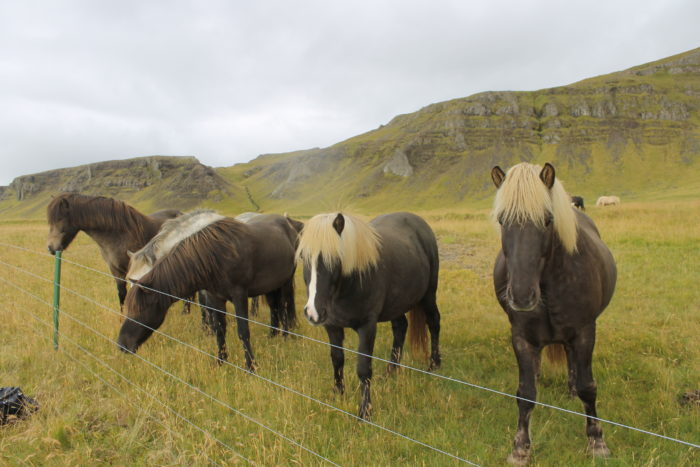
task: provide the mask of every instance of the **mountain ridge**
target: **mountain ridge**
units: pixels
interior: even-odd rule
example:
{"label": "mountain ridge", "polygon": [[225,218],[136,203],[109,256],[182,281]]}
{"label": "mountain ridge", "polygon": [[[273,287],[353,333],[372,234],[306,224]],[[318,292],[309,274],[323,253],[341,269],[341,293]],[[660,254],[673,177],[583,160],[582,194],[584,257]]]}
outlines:
{"label": "mountain ridge", "polygon": [[[424,106],[415,112],[395,116],[386,124],[328,147],[261,155],[249,162],[213,169],[189,160],[195,170],[176,169],[171,175],[179,183],[167,183],[152,177],[148,163],[141,163],[138,180],[150,180],[154,183],[143,187],[98,184],[91,189],[153,207],[163,207],[164,201],[183,201],[184,207],[205,206],[231,211],[250,210],[298,211],[308,214],[350,206],[367,212],[402,209],[428,209],[465,205],[484,205],[494,192],[488,174],[493,165],[509,166],[520,161],[553,163],[569,191],[589,198],[612,193],[628,198],[639,198],[668,190],[696,194],[686,188],[700,181],[700,47],[677,55],[566,85],[532,91],[489,91]],[[0,217],[7,213],[32,213],[19,205],[31,203],[40,193],[22,193],[26,181],[0,190]],[[179,171],[202,180],[187,184]],[[73,173],[79,190],[81,186],[81,173]],[[8,197],[19,196],[18,200],[9,204]]]}

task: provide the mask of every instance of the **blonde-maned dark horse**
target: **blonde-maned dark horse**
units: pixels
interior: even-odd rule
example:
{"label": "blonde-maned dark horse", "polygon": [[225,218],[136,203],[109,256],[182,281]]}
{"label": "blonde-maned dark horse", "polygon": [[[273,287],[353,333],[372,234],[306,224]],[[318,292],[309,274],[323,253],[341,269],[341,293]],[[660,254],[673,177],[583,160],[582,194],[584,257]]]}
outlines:
{"label": "blonde-maned dark horse", "polygon": [[339,213],[317,215],[307,222],[300,237],[298,255],[304,261],[304,277],[308,290],[308,300],[303,312],[311,324],[324,326],[329,336],[336,391],[344,393],[343,369],[344,357],[342,348],[345,328],[353,328],[359,335],[359,351],[357,373],[361,383],[360,417],[369,418],[371,408],[370,385],[372,374],[371,356],[373,352],[378,322],[392,321],[393,338],[390,371],[399,363],[409,323],[405,315],[410,311],[410,324],[409,335],[412,347],[425,347],[427,339],[426,322],[431,336],[430,370],[438,368],[441,363],[439,348],[440,314],[436,302],[436,294],[438,283],[439,260],[436,239],[431,229],[423,219],[413,214],[402,212],[379,216],[368,223],[350,215]]}
{"label": "blonde-maned dark horse", "polygon": [[545,164],[544,169],[525,162],[511,168],[506,174],[498,166],[492,169],[491,176],[498,189],[492,217],[500,223],[502,248],[496,260],[493,276],[496,296],[501,306],[507,314],[511,325],[513,347],[519,367],[518,405],[519,411],[518,427],[509,461],[517,465],[527,464],[530,454],[529,420],[536,396],[536,384],[542,348],[551,344],[563,345],[569,366],[569,388],[577,394],[583,403],[587,415],[586,428],[589,452],[596,456],[609,456],[609,451],[603,439],[602,427],[596,417],[596,386],[592,372],[592,358],[595,340],[596,319],[611,301],[616,281],[616,266],[611,253],[603,242],[593,221],[581,211],[572,207],[570,199],[557,179],[553,165]]}
{"label": "blonde-maned dark horse", "polygon": [[[210,300],[205,304],[225,311],[225,301],[232,301],[235,310],[238,335],[243,344],[247,370],[254,370],[254,358],[250,340],[248,320],[248,297],[264,295],[274,313],[281,314],[285,300],[293,305],[293,282],[295,267],[295,246],[298,233],[284,216],[266,213],[244,223],[231,218],[225,218],[212,223],[182,240],[153,266],[128,292],[125,303],[125,311],[128,318],[123,324],[118,337],[118,346],[124,351],[135,352],[164,321],[169,306],[179,297],[189,296],[198,290],[206,290]],[[215,311],[215,328],[219,359],[226,360],[226,314]]]}
{"label": "blonde-maned dark horse", "polygon": [[124,280],[129,266],[129,257],[127,252],[139,250],[158,232],[162,224],[167,220],[182,215],[180,211],[172,209],[159,211],[150,215],[143,214],[125,202],[112,198],[91,196],[74,193],[63,193],[53,198],[47,208],[47,218],[49,225],[47,248],[51,254],[66,249],[78,233],[82,230],[98,244],[103,258],[107,264],[111,273],[115,278],[120,306],[123,306],[126,293],[126,284]]}

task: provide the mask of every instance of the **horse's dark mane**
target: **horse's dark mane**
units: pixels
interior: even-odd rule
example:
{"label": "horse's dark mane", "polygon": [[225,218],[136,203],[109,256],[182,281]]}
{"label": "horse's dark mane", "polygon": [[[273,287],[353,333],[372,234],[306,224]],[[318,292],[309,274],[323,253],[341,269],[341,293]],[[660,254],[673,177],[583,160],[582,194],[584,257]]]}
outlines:
{"label": "horse's dark mane", "polygon": [[[225,264],[229,264],[239,256],[240,240],[243,236],[248,234],[248,225],[231,218],[225,218],[210,225],[183,240],[167,255],[158,261],[154,266],[139,282],[149,288],[165,292],[178,297],[190,296],[194,291],[215,280],[220,276]],[[158,302],[167,305],[175,300],[163,294],[159,294]],[[127,309],[136,304],[128,303]]]}
{"label": "horse's dark mane", "polygon": [[[121,231],[128,231],[145,243],[144,234],[144,226],[147,216],[126,203],[116,199],[98,196],[92,196],[75,193],[63,193],[52,198],[47,208],[47,216],[49,223],[53,224],[65,218],[74,226],[83,230],[98,229]],[[68,209],[64,211],[61,204],[65,200],[68,204]]]}

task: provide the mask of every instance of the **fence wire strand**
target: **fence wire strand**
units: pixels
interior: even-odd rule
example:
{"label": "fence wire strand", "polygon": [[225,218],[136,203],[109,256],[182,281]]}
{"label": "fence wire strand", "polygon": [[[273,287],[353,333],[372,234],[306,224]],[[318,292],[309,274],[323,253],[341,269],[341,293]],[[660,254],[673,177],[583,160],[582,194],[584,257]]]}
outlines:
{"label": "fence wire strand", "polygon": [[[190,425],[232,452],[233,454],[250,463],[255,464],[255,463],[238,452],[233,448],[219,439],[203,428],[199,426],[160,400],[155,396],[139,386],[68,336],[63,331],[59,331],[59,335],[90,357],[103,367],[109,370],[136,389],[156,402],[177,417]],[[67,352],[62,347],[60,350],[62,354],[70,358],[73,362],[78,364],[123,398],[130,405],[140,411],[144,409],[133,404],[115,385],[108,381],[79,359]],[[174,435],[184,440],[184,436],[180,433],[175,431],[164,423],[151,414],[144,413],[147,417],[161,426],[173,435]],[[36,321],[52,329],[53,327],[52,323],[46,322],[34,313],[28,310],[20,310],[27,313]],[[207,455],[208,460],[213,464],[218,466],[222,465]],[[41,338],[46,338],[40,332],[33,328],[30,329]],[[47,338],[50,342],[51,337]]]}
{"label": "fence wire strand", "polygon": [[[218,357],[190,344],[139,322],[97,302],[90,298],[82,295],[62,285],[61,288],[77,296],[106,310],[120,315],[141,325],[152,331],[191,349],[218,361],[287,391],[323,406],[348,416],[371,426],[399,437],[416,444],[464,463],[471,465],[478,465],[468,460],[388,428],[339,408],[270,379],[227,361],[222,361]],[[70,319],[85,327],[101,337],[111,341],[111,339],[61,309],[61,313],[65,314]],[[170,374],[166,371],[137,354],[131,354],[143,360],[167,374]],[[203,393],[217,402],[225,405],[226,404],[215,399],[207,393]],[[41,301],[47,305],[51,304],[35,296],[36,299]],[[29,293],[8,281],[7,282],[25,292]],[[180,380],[184,384],[188,385],[190,384]],[[169,375],[175,378],[179,379],[177,376]],[[7,264],[1,261],[0,264]],[[38,278],[42,279],[39,275]],[[230,408],[235,411],[236,409]]]}
{"label": "fence wire strand", "polygon": [[[700,445],[621,423],[606,419],[590,416],[580,412],[529,399],[451,377],[431,372],[400,363],[395,363],[377,356],[366,354],[301,334],[279,328],[247,318],[240,318],[254,324],[284,332],[300,338],[386,363],[393,364],[399,367],[436,378],[502,396],[531,403],[543,407],[582,417],[588,418],[612,425],[699,449]],[[273,381],[267,380],[271,383],[293,392],[368,423],[378,428],[391,432],[390,430],[366,420],[348,412],[312,398]],[[236,315],[226,311],[202,305],[190,300],[172,295],[162,291],[139,285],[142,288],[213,311],[236,317]],[[98,270],[85,265],[62,258],[62,261],[116,280],[127,282],[126,280]],[[18,246],[0,242],[0,246],[13,248],[49,258],[54,258],[50,254],[33,250]],[[217,357],[189,344],[185,343],[136,321],[142,326],[182,344],[192,348],[213,358]],[[66,288],[66,290],[111,312],[115,311],[95,301],[76,292]],[[17,269],[44,281],[53,283],[53,281],[46,279],[10,264],[0,261],[0,263]],[[425,446],[447,455],[468,463],[469,461],[462,459],[433,447],[426,445]],[[225,361],[224,363],[246,372],[243,368]],[[256,374],[252,374],[266,380],[267,379]],[[421,441],[411,440],[421,445]],[[394,433],[400,436],[405,436],[398,433]]]}
{"label": "fence wire strand", "polygon": [[[181,378],[138,354],[133,353],[132,355],[170,377],[171,378],[197,392],[251,422],[267,430],[288,442],[333,465],[340,465],[304,446],[295,440],[288,437],[221,400],[204,391],[200,388],[186,381]],[[112,339],[108,337],[69,313],[61,309],[60,313],[79,325],[111,343]],[[5,282],[21,291],[33,296],[48,306],[54,306],[39,297],[23,289],[5,278]]]}

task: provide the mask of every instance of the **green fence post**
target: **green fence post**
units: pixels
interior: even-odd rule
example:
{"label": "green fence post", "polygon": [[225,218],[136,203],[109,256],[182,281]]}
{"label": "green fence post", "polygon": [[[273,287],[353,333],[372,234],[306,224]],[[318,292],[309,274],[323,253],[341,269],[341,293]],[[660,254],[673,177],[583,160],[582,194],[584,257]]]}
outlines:
{"label": "green fence post", "polygon": [[54,334],[54,349],[58,350],[58,338],[59,316],[60,292],[61,261],[61,250],[55,252],[54,284],[53,297],[53,312]]}

